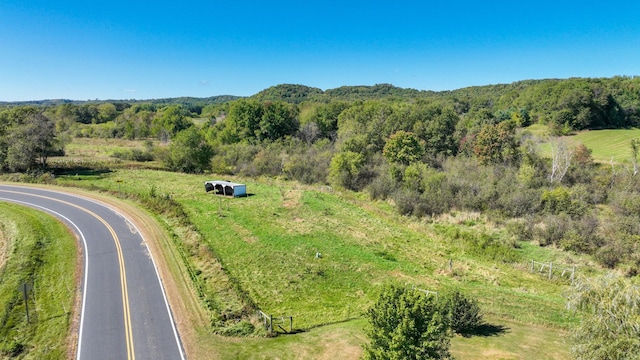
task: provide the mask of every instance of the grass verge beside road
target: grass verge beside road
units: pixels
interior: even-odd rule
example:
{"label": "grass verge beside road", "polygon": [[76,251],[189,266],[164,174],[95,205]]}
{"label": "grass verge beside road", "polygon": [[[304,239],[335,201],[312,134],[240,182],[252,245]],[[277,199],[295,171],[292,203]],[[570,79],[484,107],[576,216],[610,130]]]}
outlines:
{"label": "grass verge beside road", "polygon": [[[78,249],[76,239],[65,226],[47,214],[21,206],[0,202],[0,227],[1,237],[5,243],[4,264],[0,268],[0,319],[0,357],[17,357],[23,359],[60,359],[73,357],[76,340],[76,331],[70,331],[74,325],[74,303],[77,299]],[[19,289],[24,282],[32,289],[28,293],[29,316],[30,323],[27,323],[25,302]]]}

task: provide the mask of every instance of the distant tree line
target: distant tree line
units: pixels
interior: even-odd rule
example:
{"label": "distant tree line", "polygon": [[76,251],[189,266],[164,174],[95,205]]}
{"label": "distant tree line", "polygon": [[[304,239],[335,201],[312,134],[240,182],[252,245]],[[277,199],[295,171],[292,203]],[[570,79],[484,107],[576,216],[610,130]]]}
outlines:
{"label": "distant tree line", "polygon": [[[194,99],[118,102],[65,102],[58,104],[5,105],[0,108],[0,168],[3,172],[46,171],[48,156],[64,154],[64,145],[78,137],[117,138],[148,141],[144,152],[113,155],[126,160],[155,160],[169,170],[198,173],[208,172],[246,176],[275,176],[310,184],[320,184],[369,193],[370,198],[393,202],[402,215],[428,217],[456,210],[485,212],[500,220],[515,238],[589,254],[608,267],[624,266],[630,275],[640,270],[640,257],[637,250],[640,237],[640,185],[637,174],[637,142],[630,144],[630,166],[595,164],[588,148],[566,144],[558,136],[578,130],[640,126],[640,78],[619,77],[603,79],[536,80],[439,92],[397,88],[387,84],[345,87],[325,91],[300,85],[278,85],[250,97],[218,102]],[[552,158],[542,157],[536,148],[541,140],[527,131],[528,125],[544,124],[552,146]]]}

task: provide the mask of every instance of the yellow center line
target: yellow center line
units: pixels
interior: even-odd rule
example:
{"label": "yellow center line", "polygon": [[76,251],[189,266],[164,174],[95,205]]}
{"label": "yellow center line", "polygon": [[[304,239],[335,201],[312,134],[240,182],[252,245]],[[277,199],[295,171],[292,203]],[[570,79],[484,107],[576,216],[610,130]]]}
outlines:
{"label": "yellow center line", "polygon": [[131,320],[128,293],[128,288],[126,278],[126,270],[122,250],[118,236],[112,227],[101,217],[92,211],[78,205],[62,200],[46,196],[15,191],[3,190],[6,192],[31,196],[38,197],[62,203],[76,208],[89,214],[98,220],[108,229],[112,236],[116,247],[118,257],[122,295],[126,344],[128,360],[135,360],[134,344],[131,326]]}

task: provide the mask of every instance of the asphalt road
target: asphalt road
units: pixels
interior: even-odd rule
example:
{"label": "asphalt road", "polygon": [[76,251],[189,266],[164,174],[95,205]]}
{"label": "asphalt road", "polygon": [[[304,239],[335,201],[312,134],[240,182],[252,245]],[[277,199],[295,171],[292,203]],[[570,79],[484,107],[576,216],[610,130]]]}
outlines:
{"label": "asphalt road", "polygon": [[77,355],[78,360],[93,359],[185,359],[184,353],[158,273],[143,238],[135,226],[113,208],[90,199],[62,192],[35,188],[0,184],[0,200],[18,203],[50,213],[69,225],[82,241],[84,248],[84,279],[81,290],[83,296]]}

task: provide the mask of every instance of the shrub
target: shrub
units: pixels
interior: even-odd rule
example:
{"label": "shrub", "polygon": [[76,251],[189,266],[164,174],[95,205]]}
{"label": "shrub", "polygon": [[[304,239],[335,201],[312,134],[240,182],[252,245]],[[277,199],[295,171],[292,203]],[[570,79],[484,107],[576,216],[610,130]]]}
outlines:
{"label": "shrub", "polygon": [[533,240],[534,232],[534,223],[533,218],[529,217],[525,219],[515,219],[508,222],[505,227],[508,234],[522,241],[529,241]]}
{"label": "shrub", "polygon": [[462,334],[467,334],[471,333],[476,329],[483,324],[483,318],[478,304],[476,300],[471,298],[466,297],[463,293],[456,289],[444,296],[442,300],[442,310],[444,314],[446,314],[449,326],[455,333]]}
{"label": "shrub", "polygon": [[538,238],[540,245],[545,246],[553,244],[558,244],[570,228],[571,224],[571,220],[566,214],[561,214],[556,216],[552,215],[546,216],[542,221],[542,225],[536,228],[536,237]]}
{"label": "shrub", "polygon": [[437,303],[433,297],[428,297],[423,293],[397,286],[390,286],[385,288],[374,305],[368,310],[366,315],[369,321],[369,327],[367,334],[370,340],[369,344],[365,346],[364,359],[445,359],[450,358],[449,349],[450,344],[446,318],[441,312]]}
{"label": "shrub", "polygon": [[375,199],[385,200],[391,196],[395,192],[398,185],[392,176],[389,171],[382,171],[379,176],[372,181],[367,188],[367,190],[372,200],[377,200]]}
{"label": "shrub", "polygon": [[144,162],[153,161],[154,159],[153,153],[149,151],[144,151],[140,149],[121,149],[117,150],[114,150],[110,157],[113,157],[122,160]]}

